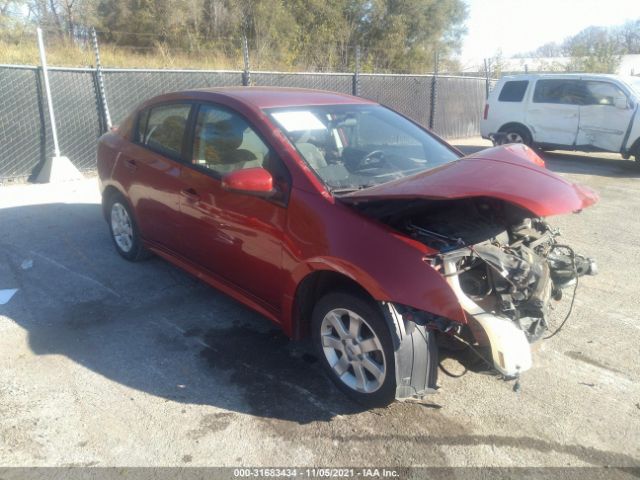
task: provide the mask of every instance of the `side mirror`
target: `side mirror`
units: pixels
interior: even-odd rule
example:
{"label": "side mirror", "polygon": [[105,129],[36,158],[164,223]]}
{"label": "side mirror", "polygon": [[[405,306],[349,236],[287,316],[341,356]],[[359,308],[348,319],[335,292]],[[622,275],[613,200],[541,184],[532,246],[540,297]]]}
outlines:
{"label": "side mirror", "polygon": [[623,110],[628,108],[628,102],[626,97],[622,96],[618,96],[613,98],[613,104],[616,108],[620,109],[624,109]]}
{"label": "side mirror", "polygon": [[273,177],[267,170],[261,167],[257,167],[240,170],[237,170],[224,175],[222,178],[222,188],[225,190],[238,193],[263,197],[269,197],[275,194],[276,191],[273,185]]}

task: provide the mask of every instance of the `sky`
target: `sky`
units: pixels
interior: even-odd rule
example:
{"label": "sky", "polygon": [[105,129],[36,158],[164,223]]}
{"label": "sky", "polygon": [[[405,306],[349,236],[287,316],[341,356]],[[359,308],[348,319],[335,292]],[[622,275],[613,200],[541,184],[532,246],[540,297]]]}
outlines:
{"label": "sky", "polygon": [[464,38],[461,56],[462,63],[469,66],[481,63],[483,58],[494,56],[500,48],[505,58],[517,53],[530,51],[545,43],[552,41],[560,42],[570,36],[591,25],[606,26],[621,24],[628,20],[640,17],[640,0],[465,0],[468,5],[467,34]]}

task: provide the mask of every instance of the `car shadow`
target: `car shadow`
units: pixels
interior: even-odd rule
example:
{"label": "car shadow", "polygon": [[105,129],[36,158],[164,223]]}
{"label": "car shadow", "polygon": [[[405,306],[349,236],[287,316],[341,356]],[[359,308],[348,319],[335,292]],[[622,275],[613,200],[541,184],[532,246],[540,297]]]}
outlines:
{"label": "car shadow", "polygon": [[[545,161],[546,167],[555,172],[561,173],[590,175],[608,177],[640,178],[640,169],[634,160],[627,160],[620,158],[608,158],[604,156],[594,155],[588,155],[575,152],[561,151],[538,152]],[[454,145],[466,155],[470,155],[491,147],[475,145]]]}
{"label": "car shadow", "polygon": [[0,305],[0,313],[27,331],[29,348],[37,355],[63,355],[90,370],[115,382],[152,395],[184,403],[211,405],[231,411],[297,422],[328,421],[337,415],[352,414],[364,410],[338,391],[321,369],[306,342],[291,342],[268,320],[157,257],[137,264],[128,262],[116,255],[98,204],[47,204],[1,209],[0,225],[13,226],[0,233],[0,288],[17,288],[18,292],[6,305]]}

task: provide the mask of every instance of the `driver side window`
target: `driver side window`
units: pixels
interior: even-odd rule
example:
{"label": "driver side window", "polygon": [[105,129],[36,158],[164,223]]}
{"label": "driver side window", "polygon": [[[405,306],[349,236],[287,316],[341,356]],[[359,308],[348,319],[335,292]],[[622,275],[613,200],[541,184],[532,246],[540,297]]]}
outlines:
{"label": "driver side window", "polygon": [[213,171],[221,175],[237,170],[264,166],[269,161],[270,149],[250,126],[242,116],[225,109],[211,105],[202,105],[199,110],[196,121],[192,157],[192,163]]}
{"label": "driver side window", "polygon": [[613,84],[606,82],[589,81],[585,82],[587,93],[588,93],[585,105],[602,105],[613,106],[615,97],[622,97],[626,98],[625,94]]}

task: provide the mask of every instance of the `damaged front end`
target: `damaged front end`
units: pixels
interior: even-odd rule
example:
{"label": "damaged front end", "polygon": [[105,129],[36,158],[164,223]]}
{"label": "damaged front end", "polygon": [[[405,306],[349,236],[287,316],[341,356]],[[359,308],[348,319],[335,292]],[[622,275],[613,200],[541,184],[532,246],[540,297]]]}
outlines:
{"label": "damaged front end", "polygon": [[506,379],[515,378],[531,367],[531,344],[541,339],[549,329],[552,302],[561,300],[565,287],[577,284],[577,277],[597,273],[596,262],[575,252],[571,247],[560,242],[560,233],[531,211],[503,200],[489,197],[473,197],[450,200],[408,199],[363,202],[356,205],[361,212],[426,245],[432,251],[423,260],[442,275],[465,313],[467,326],[425,312],[421,314],[414,309],[408,309],[408,314],[421,319],[420,323],[428,329],[456,336],[478,353]]}
{"label": "damaged front end", "polygon": [[[598,273],[595,261],[574,252],[572,248],[559,242],[559,231],[540,218],[533,218],[521,209],[489,199],[474,199],[457,202],[448,209],[422,214],[404,219],[404,230],[413,237],[440,251],[429,259],[430,264],[444,276],[467,315],[473,342],[479,346],[490,348],[492,364],[506,378],[516,377],[531,367],[531,344],[543,337],[550,324],[549,318],[552,300],[561,300],[563,288],[575,284],[579,276]],[[440,218],[443,214],[448,217],[446,221]]]}
{"label": "damaged front end", "polygon": [[403,299],[409,314],[420,318],[426,328],[454,336],[468,345],[506,378],[516,377],[531,366],[531,344],[544,337],[549,328],[552,301],[561,299],[564,287],[577,283],[578,276],[597,273],[596,263],[559,241],[559,235],[543,218],[580,211],[596,203],[599,196],[589,188],[572,182],[544,168],[544,162],[527,146],[516,144],[488,149],[421,173],[345,194],[340,199],[366,215],[423,244],[428,248],[424,260],[446,280],[447,302],[455,295],[465,321],[444,315],[442,290],[432,281],[424,290],[435,289],[429,301],[416,297]]}

